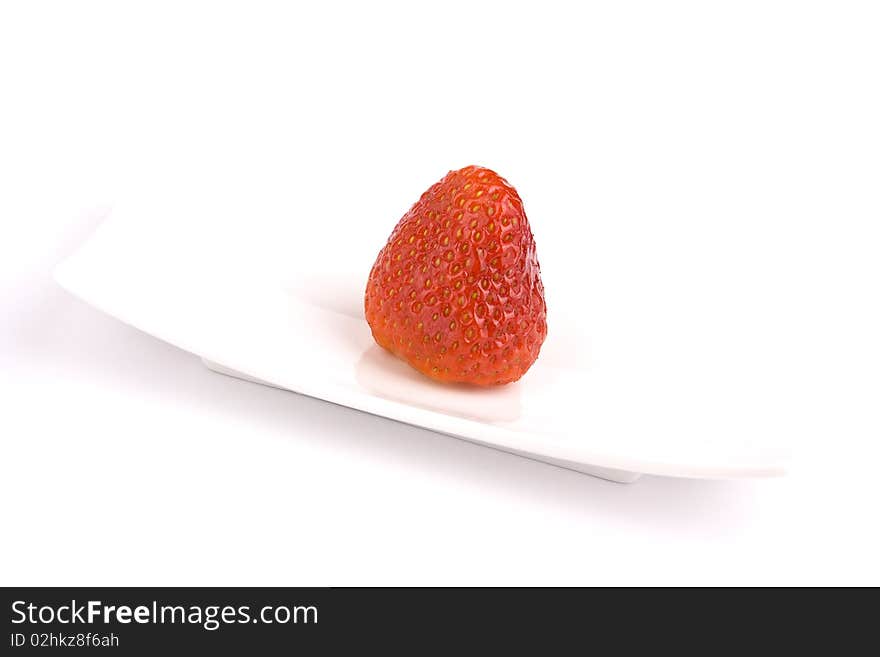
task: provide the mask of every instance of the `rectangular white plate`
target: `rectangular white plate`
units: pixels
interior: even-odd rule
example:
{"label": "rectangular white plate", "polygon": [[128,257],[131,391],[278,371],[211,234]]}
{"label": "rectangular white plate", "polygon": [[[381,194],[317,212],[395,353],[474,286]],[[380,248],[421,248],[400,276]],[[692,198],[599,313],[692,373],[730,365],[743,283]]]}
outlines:
{"label": "rectangular white plate", "polygon": [[[646,360],[642,373],[636,360],[616,359],[614,350],[587,358],[573,357],[573,346],[586,340],[577,321],[566,322],[564,309],[550,308],[548,339],[538,361],[520,382],[493,389],[477,390],[433,383],[375,345],[361,311],[365,273],[359,263],[348,271],[285,273],[284,277],[261,265],[258,249],[217,224],[207,233],[204,220],[186,224],[182,219],[163,221],[144,208],[136,211],[118,208],[78,252],[56,268],[56,280],[68,291],[118,319],[199,356],[215,371],[293,391],[537,460],[621,482],[632,482],[642,473],[687,477],[732,478],[781,474],[785,452],[760,435],[737,434],[727,415],[743,418],[742,399],[713,393],[710,383],[693,377],[686,368],[660,375]],[[712,418],[717,418],[717,431],[712,431]]]}

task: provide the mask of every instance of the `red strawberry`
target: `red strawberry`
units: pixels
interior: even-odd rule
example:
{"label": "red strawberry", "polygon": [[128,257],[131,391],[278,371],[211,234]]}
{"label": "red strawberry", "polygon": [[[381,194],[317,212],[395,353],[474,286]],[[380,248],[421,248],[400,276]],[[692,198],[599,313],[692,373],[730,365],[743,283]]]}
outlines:
{"label": "red strawberry", "polygon": [[450,173],[431,187],[399,221],[372,268],[365,293],[365,315],[377,343],[429,377],[444,382],[462,382],[486,386],[517,381],[536,360],[546,335],[546,306],[534,241],[521,199],[513,187],[494,172],[483,167],[471,166]]}

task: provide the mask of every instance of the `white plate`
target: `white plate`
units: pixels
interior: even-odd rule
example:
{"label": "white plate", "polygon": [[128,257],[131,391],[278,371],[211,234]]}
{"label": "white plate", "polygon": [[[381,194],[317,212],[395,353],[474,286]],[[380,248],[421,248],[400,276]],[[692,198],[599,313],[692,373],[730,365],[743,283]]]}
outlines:
{"label": "white plate", "polygon": [[[296,392],[541,461],[622,482],[634,481],[642,473],[687,477],[732,478],[782,474],[785,451],[759,435],[734,435],[718,416],[718,431],[708,431],[695,392],[678,388],[685,377],[672,378],[673,390],[614,367],[612,360],[569,358],[579,340],[577,322],[565,322],[564,309],[550,308],[550,332],[539,360],[520,382],[495,389],[477,390],[440,385],[428,380],[375,345],[362,314],[363,263],[352,264],[351,271],[315,272],[286,271],[284,276],[260,266],[259,250],[243,236],[247,227],[216,223],[208,230],[204,221],[185,222],[186,212],[178,208],[173,222],[156,216],[157,210],[116,210],[84,246],[56,269],[56,280],[71,293],[120,320],[197,355],[217,371]],[[744,413],[738,399],[728,401],[732,412]],[[693,390],[705,390],[708,383],[697,381]],[[188,213],[206,213],[192,207]]]}

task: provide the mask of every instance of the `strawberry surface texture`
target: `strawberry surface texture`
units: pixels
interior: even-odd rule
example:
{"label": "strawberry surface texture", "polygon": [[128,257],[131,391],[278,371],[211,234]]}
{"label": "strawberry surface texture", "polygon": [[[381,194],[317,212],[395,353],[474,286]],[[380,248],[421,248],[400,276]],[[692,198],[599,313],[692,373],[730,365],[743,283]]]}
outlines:
{"label": "strawberry surface texture", "polygon": [[365,293],[365,316],[377,343],[427,376],[440,382],[487,386],[510,383],[522,377],[538,357],[547,333],[545,297],[533,235],[519,194],[506,180],[487,168],[470,166],[451,172],[427,190],[397,224],[371,269]]}

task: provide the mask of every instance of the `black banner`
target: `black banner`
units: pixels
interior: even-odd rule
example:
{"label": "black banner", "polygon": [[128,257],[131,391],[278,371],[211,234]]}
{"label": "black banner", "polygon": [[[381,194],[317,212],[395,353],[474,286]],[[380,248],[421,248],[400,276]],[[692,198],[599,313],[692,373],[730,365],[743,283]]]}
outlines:
{"label": "black banner", "polygon": [[[402,649],[412,655],[432,649],[467,653],[478,647],[495,652],[501,645],[528,648],[541,655],[600,645],[630,648],[636,644],[709,650],[713,644],[744,649],[790,648],[794,638],[809,638],[813,647],[820,646],[822,636],[831,637],[837,650],[871,627],[868,606],[845,611],[846,605],[815,600],[802,592],[614,589],[401,589],[238,588],[1,588],[4,620],[3,654],[37,653],[60,650],[125,655],[219,651],[241,654],[276,652],[314,654],[351,654],[353,649]],[[842,632],[830,635],[835,617],[845,625]]]}

